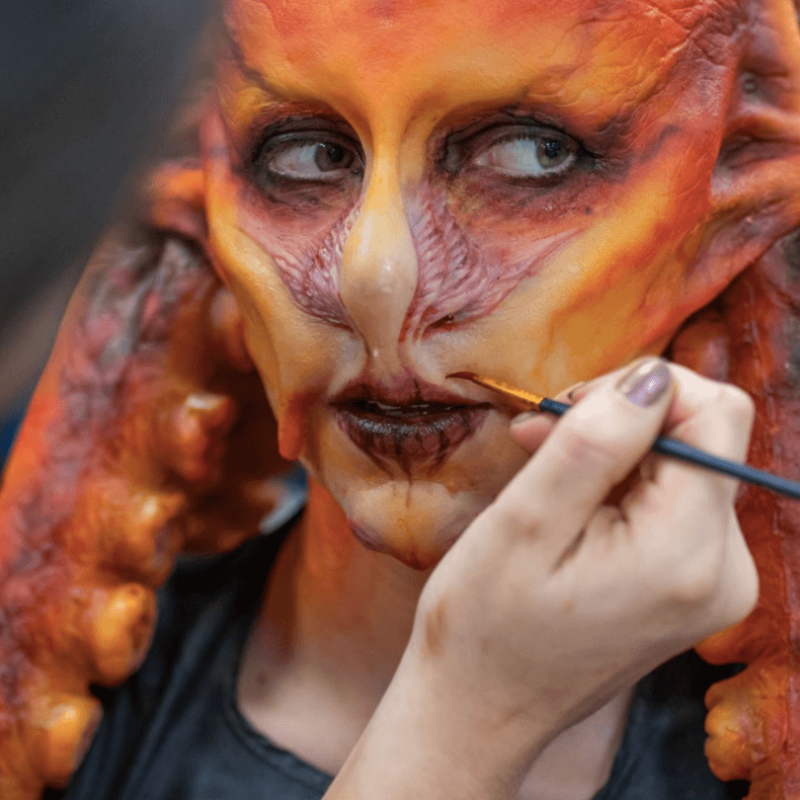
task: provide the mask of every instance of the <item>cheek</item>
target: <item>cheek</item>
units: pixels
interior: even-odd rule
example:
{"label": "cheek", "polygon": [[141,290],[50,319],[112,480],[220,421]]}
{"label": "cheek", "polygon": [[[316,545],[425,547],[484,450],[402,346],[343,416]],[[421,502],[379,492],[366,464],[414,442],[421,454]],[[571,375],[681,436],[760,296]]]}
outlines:
{"label": "cheek", "polygon": [[448,329],[463,328],[491,315],[525,278],[536,276],[550,256],[580,231],[574,227],[565,224],[532,227],[532,221],[518,222],[516,226],[497,225],[503,212],[487,202],[453,202],[443,185],[422,187],[408,203],[407,213],[417,255],[418,283],[404,329],[404,335],[413,338],[429,336]]}
{"label": "cheek", "polygon": [[330,365],[338,359],[338,341],[328,330],[309,324],[309,317],[298,308],[280,277],[275,263],[260,245],[227,220],[217,216],[213,220],[214,244],[218,258],[243,319],[244,337],[248,352],[260,375],[279,425],[280,450],[288,460],[295,460],[305,432],[303,420],[326,386]]}
{"label": "cheek", "polygon": [[358,211],[358,197],[353,194],[344,196],[333,194],[328,198],[323,191],[315,204],[304,203],[298,206],[274,202],[244,181],[238,181],[238,222],[242,231],[258,243],[270,257],[278,274],[297,307],[319,320],[338,327],[347,327],[348,317],[339,297],[339,277],[343,247]]}
{"label": "cheek", "polygon": [[475,193],[452,200],[452,213],[485,260],[506,270],[498,282],[512,287],[498,312],[478,322],[470,336],[460,336],[461,345],[468,350],[476,370],[551,394],[573,383],[613,369],[644,352],[660,352],[676,328],[695,310],[698,298],[687,296],[687,281],[701,248],[709,206],[703,166],[689,173],[695,181],[679,186],[674,174],[686,174],[680,159],[630,169],[625,183],[589,191],[559,215],[543,215],[540,210],[508,205],[500,216],[488,199]]}

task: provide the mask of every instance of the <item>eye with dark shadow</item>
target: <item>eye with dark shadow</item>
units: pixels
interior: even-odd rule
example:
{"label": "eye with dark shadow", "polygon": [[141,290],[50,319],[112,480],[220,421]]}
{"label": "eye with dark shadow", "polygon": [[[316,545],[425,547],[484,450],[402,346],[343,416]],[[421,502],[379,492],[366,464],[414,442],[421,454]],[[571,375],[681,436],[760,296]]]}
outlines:
{"label": "eye with dark shadow", "polygon": [[360,153],[350,144],[332,139],[310,139],[293,136],[277,142],[271,142],[269,149],[261,158],[262,168],[274,176],[290,180],[332,183],[360,176],[363,172]]}
{"label": "eye with dark shadow", "polygon": [[251,171],[256,184],[276,200],[290,201],[294,195],[299,200],[311,200],[315,195],[348,194],[359,188],[364,174],[364,156],[357,139],[332,127],[314,127],[314,120],[306,120],[307,128],[300,127],[296,122],[269,132],[262,141],[251,164]]}
{"label": "eye with dark shadow", "polygon": [[441,165],[446,172],[453,174],[471,172],[480,172],[497,177],[543,185],[552,185],[566,178],[577,168],[593,158],[577,140],[553,128],[545,126],[517,123],[491,125],[473,133],[464,133],[451,136],[445,144]]}

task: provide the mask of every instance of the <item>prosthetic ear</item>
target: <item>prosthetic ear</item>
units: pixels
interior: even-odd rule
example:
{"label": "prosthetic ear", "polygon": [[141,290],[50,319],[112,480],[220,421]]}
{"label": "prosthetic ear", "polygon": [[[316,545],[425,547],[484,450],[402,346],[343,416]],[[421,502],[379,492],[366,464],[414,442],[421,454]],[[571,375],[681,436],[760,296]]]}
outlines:
{"label": "prosthetic ear", "polygon": [[[166,163],[153,173],[147,184],[146,215],[151,226],[169,236],[177,236],[192,243],[197,251],[205,257],[205,261],[213,268],[214,260],[208,244],[208,230],[205,207],[205,178],[201,163],[198,159],[187,159],[182,161]],[[252,369],[253,365],[245,344],[244,322],[235,298],[229,290],[221,288],[215,296],[210,308],[210,321],[224,345],[230,361],[242,370]],[[218,278],[224,282],[224,277],[220,271],[215,270]]]}
{"label": "prosthetic ear", "polygon": [[183,238],[193,241],[207,251],[207,227],[205,213],[205,182],[201,164],[198,159],[188,159],[180,162],[169,162],[156,170],[148,181],[146,202],[149,220],[154,228],[167,232],[177,233]]}
{"label": "prosthetic ear", "polygon": [[[770,0],[752,10],[738,66],[734,75],[724,137],[714,175],[712,223],[717,232],[697,271],[734,282],[712,303],[688,321],[671,346],[671,358],[711,377],[740,385],[753,396],[757,409],[749,463],[792,478],[800,475],[800,40],[796,6],[789,0]],[[750,798],[787,798],[795,796],[800,774],[800,671],[797,660],[800,583],[800,508],[797,503],[752,487],[741,487],[737,505],[738,517],[759,570],[761,585],[759,606],[744,622],[698,645],[698,653],[712,663],[745,663],[748,667],[735,677],[712,686],[705,699],[709,708],[706,752],[712,769],[722,780],[743,779],[751,781]]]}

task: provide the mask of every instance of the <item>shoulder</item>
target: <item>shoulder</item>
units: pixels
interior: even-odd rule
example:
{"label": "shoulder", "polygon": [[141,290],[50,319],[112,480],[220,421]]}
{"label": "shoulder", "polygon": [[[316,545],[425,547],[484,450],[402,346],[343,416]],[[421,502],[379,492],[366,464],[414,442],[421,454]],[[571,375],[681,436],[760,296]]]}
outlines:
{"label": "shoulder", "polygon": [[746,784],[721,782],[712,774],[704,754],[705,734],[704,730],[705,710],[703,697],[709,684],[730,677],[732,667],[713,667],[703,662],[694,652],[688,652],[666,663],[639,684],[631,708],[627,727],[608,782],[594,800],[738,800],[747,794]]}
{"label": "shoulder", "polygon": [[66,794],[50,790],[44,799],[94,800],[137,796],[159,770],[177,769],[194,751],[201,752],[196,736],[206,736],[208,727],[217,721],[248,630],[260,604],[262,592],[277,551],[296,521],[295,516],[273,533],[258,535],[232,552],[218,556],[181,556],[172,575],[158,592],[158,621],[148,655],[139,670],[121,686],[112,689],[94,688],[105,713],[91,747]]}

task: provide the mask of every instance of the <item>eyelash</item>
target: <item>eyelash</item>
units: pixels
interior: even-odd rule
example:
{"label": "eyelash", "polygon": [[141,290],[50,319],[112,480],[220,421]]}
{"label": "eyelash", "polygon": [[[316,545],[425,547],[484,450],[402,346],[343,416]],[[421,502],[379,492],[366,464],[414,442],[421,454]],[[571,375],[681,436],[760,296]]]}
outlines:
{"label": "eyelash", "polygon": [[[600,159],[588,150],[579,139],[551,124],[544,123],[536,119],[503,117],[488,124],[483,124],[476,130],[465,129],[451,134],[444,139],[436,163],[442,171],[452,178],[462,172],[462,163],[476,158],[493,147],[506,143],[523,140],[533,141],[543,138],[566,141],[574,146],[575,162],[563,170],[554,172],[546,176],[519,176],[503,175],[503,179],[520,184],[534,184],[540,186],[556,183],[580,166],[595,166]],[[494,134],[496,138],[486,143],[486,147],[481,151],[481,142]],[[454,170],[451,164],[454,154],[458,160],[458,165]],[[500,134],[504,129],[508,131],[507,135]]]}
{"label": "eyelash", "polygon": [[[510,183],[544,188],[561,183],[580,166],[593,168],[599,164],[600,159],[586,148],[580,140],[552,125],[528,118],[509,118],[505,116],[499,120],[483,122],[477,130],[466,128],[449,134],[440,141],[434,163],[451,180],[471,169],[494,172],[497,178]],[[268,159],[290,151],[294,148],[326,142],[343,144],[360,159],[362,169],[354,171],[362,176],[365,161],[363,151],[356,137],[336,129],[335,123],[311,128],[320,118],[295,118],[282,120],[262,132],[248,159],[249,171],[255,183],[267,190],[269,186],[289,188],[333,187],[337,182],[304,178],[293,178],[268,169]],[[514,141],[547,138],[548,134],[552,140],[561,140],[570,145],[575,159],[564,168],[541,175],[512,174],[490,167],[475,166],[468,163],[494,147]],[[494,134],[496,138],[486,142],[486,147],[481,151],[481,142]],[[508,131],[507,135],[499,135],[504,128]],[[455,155],[457,166],[451,165]]]}
{"label": "eyelash", "polygon": [[271,126],[256,139],[254,146],[249,148],[250,154],[245,161],[245,168],[251,182],[264,191],[269,192],[270,188],[289,187],[300,184],[310,187],[323,185],[327,182],[293,179],[269,169],[268,161],[271,157],[275,158],[296,148],[306,145],[312,145],[325,141],[343,144],[359,156],[363,165],[363,153],[357,140],[353,137],[326,127],[309,127],[311,121],[307,119],[292,119],[279,122]]}

